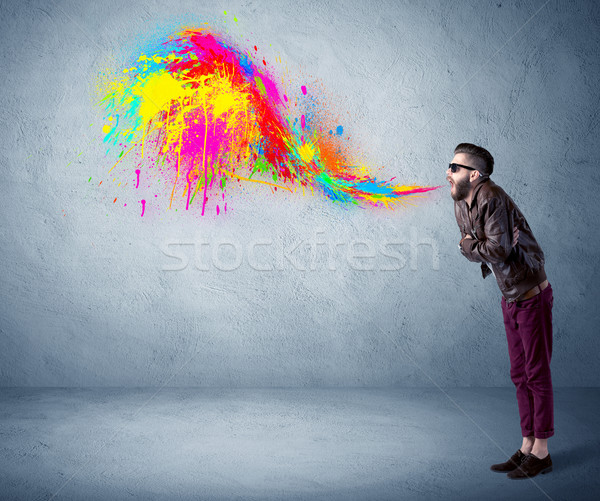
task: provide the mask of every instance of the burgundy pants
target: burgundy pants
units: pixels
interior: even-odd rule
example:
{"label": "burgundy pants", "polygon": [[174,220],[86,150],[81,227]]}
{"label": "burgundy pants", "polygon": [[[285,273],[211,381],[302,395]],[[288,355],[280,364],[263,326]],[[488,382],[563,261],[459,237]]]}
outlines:
{"label": "burgundy pants", "polygon": [[511,367],[510,371],[511,379],[515,386],[523,437],[532,436],[544,439],[554,436],[553,403],[553,392],[550,368],[552,349],[552,317],[553,295],[552,288],[549,283],[546,288],[535,296],[527,300],[509,303],[502,297],[502,307]]}

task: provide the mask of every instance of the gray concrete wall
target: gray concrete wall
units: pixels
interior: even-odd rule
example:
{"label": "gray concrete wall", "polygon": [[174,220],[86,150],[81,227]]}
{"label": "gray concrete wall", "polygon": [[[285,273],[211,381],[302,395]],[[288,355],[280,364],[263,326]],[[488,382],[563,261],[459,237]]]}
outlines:
{"label": "gray concrete wall", "polygon": [[[344,117],[343,124],[365,163],[382,169],[380,176],[423,185],[445,185],[445,168],[458,141],[484,144],[496,157],[495,181],[506,189],[525,214],[547,257],[547,272],[555,294],[553,378],[555,385],[599,385],[598,231],[599,9],[590,2],[489,2],[153,2],[3,2],[0,10],[2,101],[0,159],[2,171],[1,222],[0,385],[5,386],[80,386],[89,385],[314,386],[511,385],[499,290],[492,279],[482,280],[478,266],[465,260],[456,248],[459,236],[447,187],[395,211],[346,209],[318,196],[302,197],[251,187],[231,198],[227,217],[192,218],[180,213],[143,217],[113,205],[110,191],[87,182],[90,176],[103,177],[108,165],[92,126],[101,116],[94,104],[93,83],[98,72],[114,58],[119,62],[160,27],[206,22],[264,48],[268,59],[279,55],[292,73],[323,85]],[[395,259],[384,256],[382,245],[396,244]],[[195,258],[198,249],[216,253]]]}

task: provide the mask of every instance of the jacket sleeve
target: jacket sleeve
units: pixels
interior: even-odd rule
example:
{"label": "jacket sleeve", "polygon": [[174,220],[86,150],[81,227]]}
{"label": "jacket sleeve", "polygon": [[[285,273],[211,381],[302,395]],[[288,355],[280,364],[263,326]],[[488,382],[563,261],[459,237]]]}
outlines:
{"label": "jacket sleeve", "polygon": [[485,238],[481,240],[469,239],[465,239],[462,244],[461,251],[466,258],[470,261],[475,262],[500,263],[506,261],[512,250],[512,239],[513,235],[512,226],[509,220],[508,212],[505,205],[500,198],[495,197],[489,200],[485,218],[484,229]]}

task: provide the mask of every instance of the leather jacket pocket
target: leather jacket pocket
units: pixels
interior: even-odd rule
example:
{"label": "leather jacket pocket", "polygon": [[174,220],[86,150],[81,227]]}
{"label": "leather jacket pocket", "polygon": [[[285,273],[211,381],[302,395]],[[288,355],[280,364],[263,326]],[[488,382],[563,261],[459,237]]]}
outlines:
{"label": "leather jacket pocket", "polygon": [[522,255],[514,248],[509,257],[509,260],[505,264],[507,269],[505,275],[504,273],[506,286],[510,288],[512,287],[526,278],[528,274],[529,270],[521,261]]}

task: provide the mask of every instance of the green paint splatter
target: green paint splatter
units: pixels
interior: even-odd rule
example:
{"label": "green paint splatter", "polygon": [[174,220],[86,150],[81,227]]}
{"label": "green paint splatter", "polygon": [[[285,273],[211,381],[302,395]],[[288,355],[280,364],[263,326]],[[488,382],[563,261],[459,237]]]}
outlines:
{"label": "green paint splatter", "polygon": [[266,90],[264,84],[259,76],[256,76],[255,79],[257,86],[262,95],[266,97]]}
{"label": "green paint splatter", "polygon": [[92,178],[90,175],[90,179],[89,177],[88,182],[90,182]]}
{"label": "green paint splatter", "polygon": [[326,182],[327,184],[331,186],[333,184],[332,180],[330,176],[324,172],[322,172],[320,176],[322,180]]}
{"label": "green paint splatter", "polygon": [[250,179],[254,173],[257,172],[264,173],[273,168],[271,164],[268,162],[264,156],[263,156],[256,158],[253,169],[249,177]]}

